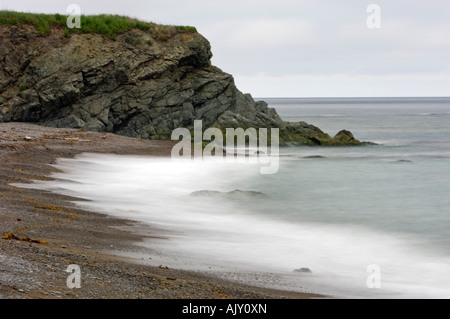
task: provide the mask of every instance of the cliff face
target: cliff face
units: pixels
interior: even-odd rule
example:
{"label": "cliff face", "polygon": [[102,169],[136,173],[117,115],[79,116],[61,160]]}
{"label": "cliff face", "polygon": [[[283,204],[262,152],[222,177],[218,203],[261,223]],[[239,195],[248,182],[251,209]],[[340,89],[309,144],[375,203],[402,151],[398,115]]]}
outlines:
{"label": "cliff face", "polygon": [[173,129],[181,127],[191,128],[195,120],[202,120],[205,127],[234,128],[238,127],[281,128],[281,141],[315,145],[336,145],[359,144],[349,132],[341,132],[333,139],[316,127],[303,123],[286,123],[265,102],[255,102],[251,96],[241,93],[236,87],[232,76],[211,65],[212,52],[209,42],[198,33],[190,31],[178,31],[162,39],[149,32],[134,30],[118,35],[115,41],[99,34],[74,34],[67,38],[60,29],[54,27],[48,36],[39,35],[33,26],[24,25],[0,26],[0,122],[20,121],[31,122],[53,127],[76,128],[100,132],[105,131],[127,136],[154,139],[170,139]]}

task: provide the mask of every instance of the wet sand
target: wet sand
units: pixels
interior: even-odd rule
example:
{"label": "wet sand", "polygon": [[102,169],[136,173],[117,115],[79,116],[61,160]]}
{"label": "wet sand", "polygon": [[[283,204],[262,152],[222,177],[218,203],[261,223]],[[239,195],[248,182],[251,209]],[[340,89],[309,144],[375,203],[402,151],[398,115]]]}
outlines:
{"label": "wet sand", "polygon": [[[79,130],[48,128],[25,123],[0,123],[0,236],[5,237],[0,240],[0,298],[24,299],[103,299],[107,298],[122,299],[183,299],[297,299],[318,298],[322,296],[254,287],[228,281],[209,274],[167,268],[166,265],[149,266],[126,256],[151,256],[155,252],[135,244],[152,237],[153,229],[149,226],[80,209],[70,202],[71,198],[42,191],[13,187],[11,183],[29,183],[35,180],[49,180],[48,176],[56,170],[48,164],[54,164],[57,158],[71,158],[84,152],[130,155],[169,156],[175,141],[154,141],[128,138],[110,134],[87,132]],[[67,288],[67,267],[73,263],[81,267],[81,289],[71,289]]]}

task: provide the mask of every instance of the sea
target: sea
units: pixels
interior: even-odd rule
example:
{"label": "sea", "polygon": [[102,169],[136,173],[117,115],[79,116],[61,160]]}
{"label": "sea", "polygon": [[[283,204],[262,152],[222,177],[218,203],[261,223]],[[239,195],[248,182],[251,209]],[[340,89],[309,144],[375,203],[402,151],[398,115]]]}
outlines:
{"label": "sea", "polygon": [[263,176],[258,163],[247,163],[204,161],[174,161],[168,158],[90,154],[83,154],[73,159],[59,159],[55,167],[61,171],[53,174],[55,181],[39,181],[33,186],[82,199],[76,203],[84,208],[150,225],[149,238],[138,244],[147,247],[151,253],[134,257],[150,265],[210,273],[232,281],[269,288],[322,294],[339,298],[390,298],[395,299],[450,298],[450,98],[265,98],[285,121],[303,121],[317,126],[332,136],[343,129],[351,130],[357,139],[378,144],[355,147],[281,147],[278,173]]}

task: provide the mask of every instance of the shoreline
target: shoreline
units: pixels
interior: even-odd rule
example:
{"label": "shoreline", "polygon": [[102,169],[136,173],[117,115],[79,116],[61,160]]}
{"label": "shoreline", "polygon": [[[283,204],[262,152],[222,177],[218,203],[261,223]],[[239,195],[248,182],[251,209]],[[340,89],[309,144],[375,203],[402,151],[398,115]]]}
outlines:
{"label": "shoreline", "polygon": [[[120,255],[134,254],[152,256],[152,251],[137,244],[145,239],[151,240],[153,231],[152,226],[81,209],[70,202],[73,198],[34,189],[19,188],[9,185],[15,183],[29,183],[33,180],[50,180],[47,176],[56,171],[51,165],[59,158],[71,158],[82,153],[96,153],[126,155],[169,156],[172,148],[178,142],[168,141],[157,141],[129,138],[107,133],[96,133],[73,129],[56,129],[25,123],[0,123],[0,159],[2,166],[0,177],[0,236],[7,236],[11,232],[12,238],[0,240],[0,299],[102,299],[106,298],[121,299],[228,299],[300,299],[323,298],[319,295],[254,287],[229,281],[214,275],[198,272],[150,266]],[[70,290],[67,286],[67,267],[72,264],[80,265],[82,277],[82,288]],[[145,233],[137,232],[145,226]]]}

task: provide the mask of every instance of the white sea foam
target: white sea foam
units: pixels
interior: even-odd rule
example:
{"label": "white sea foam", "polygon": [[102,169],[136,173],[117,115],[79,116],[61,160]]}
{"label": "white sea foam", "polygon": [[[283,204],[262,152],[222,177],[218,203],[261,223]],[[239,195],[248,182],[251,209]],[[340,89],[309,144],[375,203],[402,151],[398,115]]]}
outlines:
{"label": "white sea foam", "polygon": [[[85,154],[74,159],[60,159],[55,167],[63,172],[52,175],[58,180],[51,182],[39,182],[33,186],[90,200],[78,204],[100,212],[153,224],[167,230],[168,239],[162,240],[152,239],[144,244],[165,253],[170,266],[191,269],[217,271],[228,277],[251,281],[248,272],[264,272],[277,275],[278,280],[259,280],[259,284],[277,288],[326,292],[341,296],[358,297],[371,297],[450,298],[450,257],[419,236],[347,223],[301,221],[287,218],[296,212],[286,212],[294,206],[279,206],[277,188],[283,189],[282,185],[275,185],[272,191],[268,188],[258,189],[258,183],[263,184],[266,177],[259,175],[259,165],[227,163],[218,166],[213,162],[173,162],[169,159],[160,159],[141,157]],[[262,200],[260,212],[254,198],[245,198],[191,197],[192,192],[203,190],[229,192],[236,189],[262,191],[268,195],[267,201]],[[367,288],[367,267],[373,264],[380,265],[382,289],[372,290]],[[312,269],[313,274],[294,274],[294,269],[307,268]]]}
{"label": "white sea foam", "polygon": [[[259,284],[267,287],[328,293],[333,295],[354,297],[423,298],[450,298],[450,216],[449,212],[450,174],[450,131],[448,125],[450,99],[387,99],[306,101],[293,99],[268,101],[271,106],[282,104],[279,110],[280,115],[290,120],[305,120],[328,132],[337,132],[344,128],[351,130],[357,139],[378,142],[380,146],[356,148],[294,148],[282,149],[280,172],[272,176],[260,176],[258,165],[203,162],[181,162],[143,157],[86,154],[72,160],[59,160],[57,166],[63,173],[54,174],[56,181],[38,183],[29,187],[37,187],[90,200],[79,204],[100,212],[156,225],[167,239],[152,238],[144,243],[157,253],[147,262],[194,270],[212,271],[230,279]],[[367,289],[368,265],[378,265],[381,270],[381,289]],[[263,192],[268,198],[253,198],[251,194],[235,197],[227,193],[237,190]],[[203,190],[214,192],[215,196],[191,197],[190,193]],[[313,273],[293,273],[299,268],[309,268]],[[392,165],[406,160],[412,163]]]}

